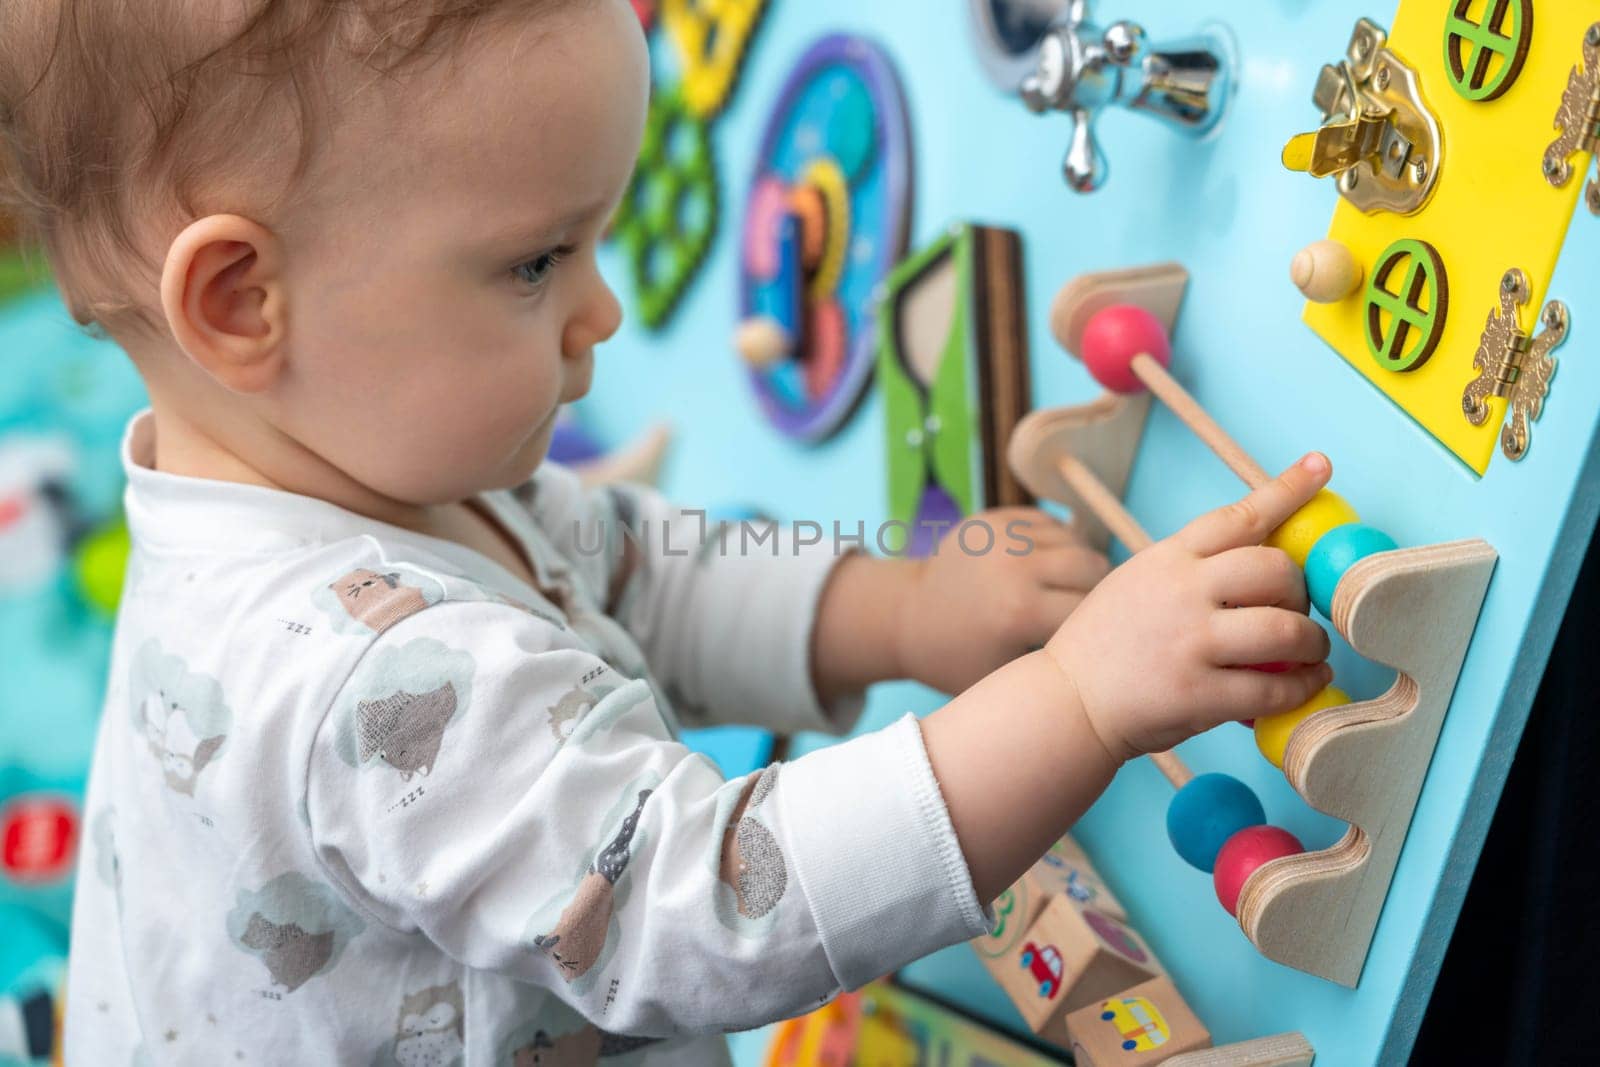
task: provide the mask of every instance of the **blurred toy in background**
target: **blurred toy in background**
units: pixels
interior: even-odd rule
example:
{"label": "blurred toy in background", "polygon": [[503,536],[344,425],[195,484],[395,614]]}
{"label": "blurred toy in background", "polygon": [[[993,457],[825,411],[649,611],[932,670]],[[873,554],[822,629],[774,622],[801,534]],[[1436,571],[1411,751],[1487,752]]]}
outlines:
{"label": "blurred toy in background", "polygon": [[66,956],[65,916],[59,910],[70,905],[72,874],[81,825],[81,782],[59,790],[20,767],[0,767],[0,843],[0,971],[0,1064],[48,1063],[53,1054],[59,1029],[59,993],[65,980]]}
{"label": "blurred toy in background", "polygon": [[878,312],[878,371],[884,399],[890,516],[898,532],[908,531],[903,548],[911,556],[928,555],[943,530],[988,507],[1023,506],[1033,500],[1006,463],[1006,444],[1030,404],[1026,306],[1021,237],[1012,230],[962,224],[901,264],[888,278]]}
{"label": "blurred toy in background", "polygon": [[744,65],[751,39],[768,9],[768,0],[658,0],[660,20],[674,49],[685,100],[690,112],[700,119],[709,120],[720,114],[728,103]]}
{"label": "blurred toy in background", "polygon": [[112,627],[127,557],[127,536],[119,511],[123,484],[118,450],[124,425],[145,402],[144,391],[126,358],[114,345],[93,339],[73,324],[53,292],[15,295],[0,308],[0,351],[8,358],[0,383],[0,644],[8,676],[0,691],[0,1063],[49,1063],[58,1026],[56,996],[63,974],[78,846],[87,832],[81,804],[103,695]]}
{"label": "blurred toy in background", "polygon": [[1046,1067],[1057,1062],[956,1013],[881,979],[854,993],[846,993],[815,1012],[777,1025],[764,1067],[921,1067],[934,1064],[949,1067]]}
{"label": "blurred toy in background", "polygon": [[740,322],[733,339],[766,418],[784,434],[811,443],[835,433],[854,409],[869,381],[874,363],[874,307],[876,291],[906,250],[911,219],[912,163],[907,111],[900,79],[887,53],[866,38],[836,34],[816,40],[791,71],[767,121],[747,199],[739,274]]}
{"label": "blurred toy in background", "polygon": [[0,1066],[59,1064],[59,1048],[62,1019],[57,998],[43,988],[19,1001],[9,997],[0,997]]}
{"label": "blurred toy in background", "polygon": [[15,219],[0,209],[0,304],[28,290],[38,288],[44,284],[42,256],[26,254],[19,244],[19,228]]}
{"label": "blurred toy in background", "polygon": [[30,589],[57,574],[73,543],[81,536],[82,520],[77,516],[65,483],[76,463],[70,443],[64,438],[39,438],[17,435],[0,440],[0,595]]}
{"label": "blurred toy in background", "polygon": [[767,0],[633,0],[651,44],[653,92],[640,157],[634,175],[613,220],[609,235],[620,244],[629,265],[639,319],[650,330],[664,328],[698,274],[718,232],[721,209],[720,179],[711,137],[711,125],[733,94],[754,34],[767,10]]}
{"label": "blurred toy in background", "polygon": [[547,456],[552,461],[575,470],[587,486],[626,482],[655,486],[658,482],[666,452],[672,440],[672,428],[663,422],[647,429],[628,444],[614,450],[608,450],[583,425],[570,406],[562,409],[556,424]]}
{"label": "blurred toy in background", "polygon": [[16,244],[17,235],[14,222],[0,211],[0,305],[21,295],[46,285],[42,256],[24,250]]}

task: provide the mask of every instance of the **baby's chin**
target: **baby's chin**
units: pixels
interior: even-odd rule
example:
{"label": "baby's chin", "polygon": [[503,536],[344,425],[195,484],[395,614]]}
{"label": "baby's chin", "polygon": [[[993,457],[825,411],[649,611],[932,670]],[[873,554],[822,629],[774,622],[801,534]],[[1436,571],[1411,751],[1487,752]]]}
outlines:
{"label": "baby's chin", "polygon": [[514,488],[527,482],[547,458],[553,438],[556,417],[553,413],[527,440],[522,447],[513,457],[506,472],[506,479],[510,483],[503,488]]}

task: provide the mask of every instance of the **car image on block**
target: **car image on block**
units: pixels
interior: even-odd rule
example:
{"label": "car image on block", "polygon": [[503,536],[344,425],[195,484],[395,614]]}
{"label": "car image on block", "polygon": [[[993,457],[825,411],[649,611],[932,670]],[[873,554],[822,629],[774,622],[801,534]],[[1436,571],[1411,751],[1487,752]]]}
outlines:
{"label": "car image on block", "polygon": [[1045,999],[1053,999],[1060,989],[1062,970],[1062,958],[1056,946],[1048,945],[1041,948],[1029,940],[1025,945],[1020,958],[1022,967],[1030,971],[1032,975],[1039,983],[1039,995]]}

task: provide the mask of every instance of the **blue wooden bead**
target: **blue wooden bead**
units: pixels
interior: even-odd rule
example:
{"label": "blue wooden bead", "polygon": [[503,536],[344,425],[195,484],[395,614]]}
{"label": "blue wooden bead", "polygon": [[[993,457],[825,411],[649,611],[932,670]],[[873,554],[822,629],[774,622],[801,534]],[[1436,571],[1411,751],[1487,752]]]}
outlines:
{"label": "blue wooden bead", "polygon": [[1266,823],[1264,808],[1252,790],[1242,782],[1226,774],[1210,773],[1194,777],[1175,794],[1167,811],[1167,830],[1174,848],[1185,861],[1204,872],[1212,873],[1217,856],[1225,842],[1241,829]]}
{"label": "blue wooden bead", "polygon": [[1394,550],[1398,547],[1394,540],[1381,531],[1361,523],[1351,523],[1336,527],[1319,538],[1306,559],[1305,570],[1311,601],[1320,613],[1331,619],[1334,593],[1345,572],[1357,561],[1375,553]]}

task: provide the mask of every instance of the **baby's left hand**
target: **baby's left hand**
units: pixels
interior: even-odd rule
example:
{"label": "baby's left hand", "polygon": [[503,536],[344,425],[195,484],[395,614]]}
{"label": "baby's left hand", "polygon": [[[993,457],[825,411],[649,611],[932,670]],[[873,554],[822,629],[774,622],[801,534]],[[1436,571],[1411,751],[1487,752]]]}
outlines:
{"label": "baby's left hand", "polygon": [[948,694],[958,693],[999,667],[1045,643],[1110,568],[1106,557],[1088,546],[1074,530],[1039,509],[1005,508],[985,511],[965,521],[985,523],[993,538],[981,527],[955,528],[946,533],[933,555],[921,560],[902,603],[897,636],[898,659],[907,676]]}

